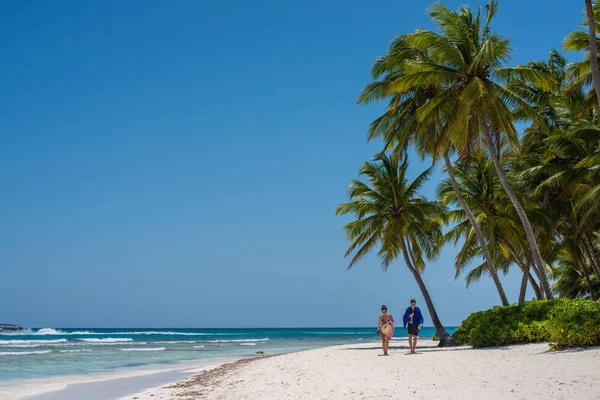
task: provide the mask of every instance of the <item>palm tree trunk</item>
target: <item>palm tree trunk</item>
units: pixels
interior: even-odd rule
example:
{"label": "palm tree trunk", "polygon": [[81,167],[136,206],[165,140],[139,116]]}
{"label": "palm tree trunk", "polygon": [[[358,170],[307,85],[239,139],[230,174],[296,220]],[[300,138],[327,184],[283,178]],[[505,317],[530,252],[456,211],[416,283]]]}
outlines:
{"label": "palm tree trunk", "polygon": [[529,281],[535,294],[537,300],[541,300],[545,298],[544,297],[539,287],[530,272],[530,268],[528,264],[524,263],[517,253],[513,246],[506,240],[506,246],[511,256],[515,262],[521,269],[524,273]]}
{"label": "palm tree trunk", "polygon": [[520,289],[518,301],[518,304],[523,304],[525,301],[527,287],[528,279],[528,271],[523,271],[523,274]]}
{"label": "palm tree trunk", "polygon": [[[543,213],[548,207],[550,202],[549,195],[548,191],[545,191],[543,200],[540,208]],[[536,225],[534,228],[535,243],[539,243],[541,233],[541,229],[539,225]],[[540,271],[536,270],[535,265],[533,269],[536,275],[540,281],[541,283],[540,274],[541,276]],[[543,288],[542,286],[542,291],[544,291]],[[540,300],[540,298],[537,299]],[[536,295],[537,297],[537,292]]]}
{"label": "palm tree trunk", "polygon": [[409,251],[403,238],[401,242],[401,247],[405,262],[417,282],[423,296],[437,334],[440,340],[439,346],[442,347],[447,346],[451,346],[453,342],[452,336],[447,332],[438,317],[434,306],[428,291],[419,273],[413,265],[409,257]]}
{"label": "palm tree trunk", "polygon": [[496,269],[494,265],[482,231],[473,214],[463,197],[459,186],[456,180],[452,165],[447,152],[444,152],[443,156],[448,174],[455,194],[462,208],[466,214],[474,230],[482,250],[488,271],[493,280],[499,294],[503,306],[510,305],[507,296],[499,279]]}
{"label": "palm tree trunk", "polygon": [[[533,262],[529,259],[530,258],[526,259],[527,265],[531,265],[533,267],[529,268],[534,271],[535,275],[541,283],[542,281],[541,274],[535,266]],[[537,282],[533,281],[538,288],[541,297],[537,300],[542,300],[546,298],[548,297],[545,295],[546,291],[543,286],[537,285]],[[533,275],[531,279],[533,280]],[[532,283],[532,287],[534,287],[533,285]],[[551,290],[550,288],[547,290]]]}
{"label": "palm tree trunk", "polygon": [[588,292],[590,295],[593,301],[597,301],[597,297],[595,291],[594,291],[590,276],[589,277],[589,272],[586,265],[585,266],[585,261],[581,263],[581,267],[583,271],[586,281],[588,288]]}
{"label": "palm tree trunk", "polygon": [[524,209],[520,203],[507,178],[500,163],[499,156],[496,152],[493,141],[486,122],[484,116],[480,114],[479,119],[480,128],[484,136],[484,141],[502,185],[511,201],[522,223],[526,237],[530,247],[535,267],[539,269],[539,273],[540,282],[546,294],[546,298],[551,299],[554,297],[551,291],[549,283],[535,238],[532,228]]}
{"label": "palm tree trunk", "polygon": [[594,247],[593,242],[590,238],[589,233],[586,232],[582,234],[582,241],[590,259],[594,271],[599,278],[600,276],[600,262],[598,258],[598,255]]}
{"label": "palm tree trunk", "polygon": [[585,0],[587,18],[588,22],[589,36],[589,44],[590,60],[592,77],[597,99],[600,107],[600,71],[598,63],[598,52],[596,39],[595,24],[595,19],[591,0]]}
{"label": "palm tree trunk", "polygon": [[531,274],[529,270],[528,272],[528,277],[530,285],[531,285],[537,300],[542,300],[545,298],[544,297],[541,290],[539,286]]}

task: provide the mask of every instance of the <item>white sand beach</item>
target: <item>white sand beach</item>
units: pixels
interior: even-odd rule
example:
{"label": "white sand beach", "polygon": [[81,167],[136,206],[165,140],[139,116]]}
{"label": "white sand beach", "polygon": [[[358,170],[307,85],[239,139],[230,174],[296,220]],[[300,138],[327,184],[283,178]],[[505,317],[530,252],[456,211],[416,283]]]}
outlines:
{"label": "white sand beach", "polygon": [[487,349],[473,349],[469,347],[437,348],[433,342],[421,342],[417,355],[409,355],[406,341],[395,341],[390,348],[390,357],[383,357],[376,343],[332,347],[226,364],[172,385],[168,385],[123,397],[122,400],[191,399],[391,399],[528,399],[600,399],[600,348],[578,349],[555,352],[550,352],[547,344],[536,344]]}
{"label": "white sand beach", "polygon": [[534,344],[485,349],[473,349],[469,347],[437,348],[436,342],[421,341],[416,355],[409,355],[406,340],[392,341],[389,357],[383,357],[378,343],[371,343],[337,346],[286,354],[219,363],[184,363],[158,370],[135,370],[128,372],[34,380],[28,381],[26,385],[0,388],[0,399],[62,400],[97,399],[145,400],[166,399],[376,399],[381,398],[432,399],[576,399],[580,400],[600,398],[600,348],[578,349],[550,352],[547,344]]}

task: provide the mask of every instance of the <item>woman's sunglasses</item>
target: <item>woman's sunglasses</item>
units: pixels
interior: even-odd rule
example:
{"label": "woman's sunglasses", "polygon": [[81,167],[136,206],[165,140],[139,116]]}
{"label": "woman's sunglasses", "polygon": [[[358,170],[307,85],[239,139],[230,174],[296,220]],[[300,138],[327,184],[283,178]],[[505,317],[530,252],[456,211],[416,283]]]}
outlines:
{"label": "woman's sunglasses", "polygon": [[386,308],[382,308],[381,311],[387,311],[387,309]]}

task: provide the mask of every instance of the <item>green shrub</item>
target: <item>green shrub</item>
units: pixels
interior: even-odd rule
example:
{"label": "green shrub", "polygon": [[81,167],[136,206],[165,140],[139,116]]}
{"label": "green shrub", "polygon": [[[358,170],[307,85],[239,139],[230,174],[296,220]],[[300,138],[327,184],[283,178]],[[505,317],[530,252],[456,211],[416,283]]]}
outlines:
{"label": "green shrub", "polygon": [[512,343],[528,343],[543,342],[548,340],[548,332],[546,328],[546,321],[533,321],[529,324],[523,323],[519,323],[516,329],[513,334],[513,339]]}
{"label": "green shrub", "polygon": [[439,341],[439,338],[437,333],[435,333],[432,339],[432,341]]}
{"label": "green shrub", "polygon": [[518,305],[498,306],[486,311],[481,311],[471,314],[456,330],[453,336],[455,345],[469,344],[475,347],[489,347],[513,344],[551,341],[556,343],[558,347],[600,345],[600,304],[585,300],[576,300],[558,299],[554,300],[533,301]]}
{"label": "green shrub", "polygon": [[470,334],[473,328],[478,325],[480,320],[485,312],[485,311],[473,312],[466,320],[464,320],[461,324],[455,331],[453,335],[453,340],[456,345],[462,345],[470,343]]}
{"label": "green shrub", "polygon": [[554,342],[558,348],[582,346],[595,346],[600,345],[600,304],[598,303],[585,300],[570,300],[556,305],[551,311],[546,326],[549,341]]}
{"label": "green shrub", "polygon": [[545,300],[535,301],[526,302],[520,305],[521,311],[526,318],[530,321],[540,321],[544,320],[548,318],[548,314],[557,304],[570,301],[565,299],[557,299],[555,300]]}

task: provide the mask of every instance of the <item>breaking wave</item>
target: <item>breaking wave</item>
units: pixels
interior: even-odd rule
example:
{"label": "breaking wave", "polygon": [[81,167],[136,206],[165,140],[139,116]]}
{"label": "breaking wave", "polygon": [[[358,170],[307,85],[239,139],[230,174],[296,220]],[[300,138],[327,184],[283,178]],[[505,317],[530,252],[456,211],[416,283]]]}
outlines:
{"label": "breaking wave", "polygon": [[216,343],[241,342],[258,342],[267,341],[270,339],[268,338],[264,338],[260,339],[239,339],[219,340],[209,340],[205,342],[212,343]]}
{"label": "breaking wave", "polygon": [[120,349],[123,351],[163,351],[167,349],[164,347],[159,347],[157,348],[132,348]]}
{"label": "breaking wave", "polygon": [[185,344],[196,343],[199,341],[192,340],[190,341],[156,341],[152,343],[161,344]]}
{"label": "breaking wave", "polygon": [[88,338],[84,338],[80,339],[76,339],[87,343],[120,343],[133,342],[133,338],[92,338],[86,339]]}
{"label": "breaking wave", "polygon": [[68,342],[67,339],[57,339],[55,340],[0,340],[0,347],[36,347],[40,346],[49,345],[65,344]]}
{"label": "breaking wave", "polygon": [[52,350],[39,350],[41,351],[37,351],[17,352],[0,352],[0,356],[19,356],[26,355],[43,354],[47,354],[52,352]]}

